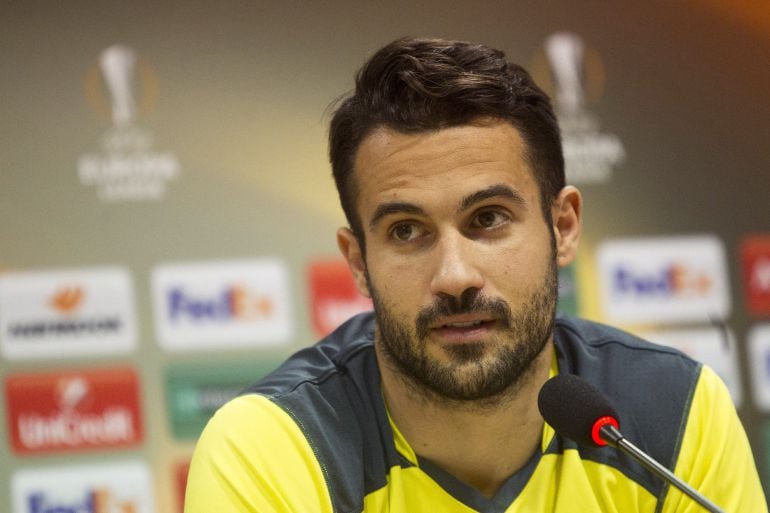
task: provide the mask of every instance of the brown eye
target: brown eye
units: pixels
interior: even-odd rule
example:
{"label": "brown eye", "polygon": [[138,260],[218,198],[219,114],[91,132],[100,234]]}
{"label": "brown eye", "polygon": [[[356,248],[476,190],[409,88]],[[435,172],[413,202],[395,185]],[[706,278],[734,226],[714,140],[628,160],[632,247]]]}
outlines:
{"label": "brown eye", "polygon": [[487,229],[494,228],[506,222],[509,218],[509,217],[500,212],[493,210],[486,210],[478,213],[475,217],[473,223],[477,227]]}
{"label": "brown eye", "polygon": [[393,227],[392,232],[391,230],[392,237],[400,241],[408,241],[413,237],[415,230],[413,225],[406,223],[400,223]]}

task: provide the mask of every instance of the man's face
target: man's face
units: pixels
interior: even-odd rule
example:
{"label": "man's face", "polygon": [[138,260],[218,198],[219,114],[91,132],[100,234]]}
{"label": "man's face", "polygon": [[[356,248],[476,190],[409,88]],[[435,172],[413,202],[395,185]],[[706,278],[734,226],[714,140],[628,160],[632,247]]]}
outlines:
{"label": "man's face", "polygon": [[384,364],[436,396],[457,400],[474,400],[495,397],[516,383],[550,339],[557,294],[555,241],[552,223],[543,219],[538,186],[524,156],[524,144],[515,128],[503,121],[479,125],[465,125],[427,133],[403,134],[382,128],[365,139],[356,155],[355,170],[359,194],[357,204],[366,243],[366,253],[357,276],[359,287],[374,300],[378,328],[376,343]]}

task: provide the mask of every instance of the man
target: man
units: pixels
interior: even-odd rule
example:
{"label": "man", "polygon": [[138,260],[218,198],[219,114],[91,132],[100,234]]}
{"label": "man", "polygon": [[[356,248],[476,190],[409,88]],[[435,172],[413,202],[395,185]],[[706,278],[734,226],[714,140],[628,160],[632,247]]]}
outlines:
{"label": "man", "polygon": [[582,447],[556,434],[539,416],[537,394],[547,378],[560,373],[577,374],[607,392],[618,411],[624,435],[727,511],[745,513],[767,511],[749,446],[725,387],[713,372],[675,351],[650,344],[613,329],[578,319],[556,318],[557,269],[574,260],[580,234],[581,196],[577,189],[566,185],[558,126],[549,101],[524,70],[506,61],[502,52],[480,45],[442,40],[401,39],[379,50],[358,73],[355,92],[336,108],[330,129],[330,156],[336,182],[349,227],[338,230],[337,239],[361,292],[373,298],[374,313],[354,317],[326,339],[300,353],[217,412],[202,435],[191,464],[186,501],[187,513],[296,512],[695,512],[700,506],[611,448]]}

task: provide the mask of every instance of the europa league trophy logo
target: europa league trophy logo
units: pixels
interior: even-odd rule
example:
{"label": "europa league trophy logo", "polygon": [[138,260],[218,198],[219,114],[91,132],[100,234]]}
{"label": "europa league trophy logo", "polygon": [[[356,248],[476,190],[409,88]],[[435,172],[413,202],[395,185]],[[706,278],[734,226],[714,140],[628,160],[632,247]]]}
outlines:
{"label": "europa league trophy logo", "polygon": [[112,119],[115,127],[124,127],[130,125],[136,114],[136,103],[133,92],[137,58],[134,50],[128,46],[115,45],[107,48],[100,54],[99,64],[112,101]]}
{"label": "europa league trophy logo", "polygon": [[579,35],[571,32],[556,32],[545,40],[542,49],[535,57],[532,68],[535,79],[553,99],[561,131],[567,178],[571,183],[604,183],[610,180],[615,167],[625,160],[625,151],[620,139],[613,133],[603,133],[600,129],[600,118],[589,108],[603,96],[605,76],[601,55]]}
{"label": "europa league trophy logo", "polygon": [[584,104],[583,77],[583,70],[584,48],[582,40],[576,35],[571,33],[559,32],[549,37],[545,44],[545,48],[555,78],[556,86],[555,98],[559,108],[568,113],[574,113],[580,110]]}
{"label": "europa league trophy logo", "polygon": [[78,176],[83,186],[94,186],[100,199],[105,202],[159,200],[165,195],[168,183],[180,175],[179,161],[174,153],[167,151],[158,151],[153,148],[154,133],[147,128],[140,126],[139,120],[151,111],[157,92],[157,84],[151,66],[137,51],[127,45],[115,44],[102,50],[86,74],[85,87],[86,98],[96,113],[101,117],[110,119],[112,127],[101,136],[101,151],[83,153],[78,160]]}

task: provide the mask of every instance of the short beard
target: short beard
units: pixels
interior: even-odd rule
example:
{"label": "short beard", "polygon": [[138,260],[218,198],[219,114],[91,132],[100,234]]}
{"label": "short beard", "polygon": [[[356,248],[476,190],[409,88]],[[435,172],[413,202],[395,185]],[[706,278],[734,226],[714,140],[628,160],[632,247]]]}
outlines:
{"label": "short beard", "polygon": [[[554,251],[552,251],[549,265],[542,284],[521,307],[520,311],[512,313],[509,305],[503,299],[482,297],[476,289],[468,289],[458,298],[447,296],[440,297],[430,306],[418,312],[413,330],[394,316],[379,296],[369,280],[369,289],[372,295],[377,323],[381,351],[387,363],[411,385],[416,385],[419,392],[427,398],[456,406],[494,406],[520,385],[549,340],[553,329],[558,293],[558,273]],[[495,347],[490,343],[453,344],[444,348],[451,357],[451,362],[443,363],[431,358],[425,351],[425,339],[429,336],[431,324],[437,317],[469,313],[484,313],[497,321],[496,333],[491,334],[508,343]]]}

